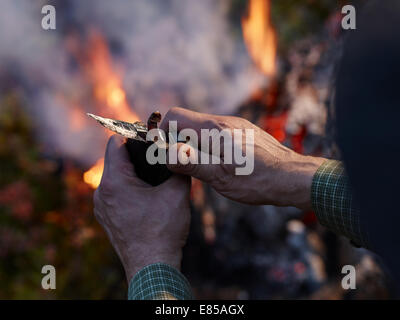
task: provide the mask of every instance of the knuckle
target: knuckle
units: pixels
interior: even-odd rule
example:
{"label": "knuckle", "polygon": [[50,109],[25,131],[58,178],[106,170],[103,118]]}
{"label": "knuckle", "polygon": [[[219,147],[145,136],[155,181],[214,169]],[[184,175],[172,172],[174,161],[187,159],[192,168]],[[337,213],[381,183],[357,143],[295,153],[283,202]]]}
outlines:
{"label": "knuckle", "polygon": [[222,127],[220,122],[223,120],[213,119],[208,119],[203,122],[203,127],[206,129],[216,129],[220,130]]}
{"label": "knuckle", "polygon": [[218,127],[219,131],[226,130],[229,132],[233,129],[235,128],[226,120],[223,120],[218,122]]}
{"label": "knuckle", "polygon": [[249,128],[253,127],[253,124],[249,121],[246,119],[235,116],[226,116],[228,117],[224,117],[225,123],[227,125],[230,127],[234,127],[238,129]]}
{"label": "knuckle", "polygon": [[165,116],[165,119],[171,120],[172,119],[177,118],[175,117],[181,114],[183,109],[179,107],[172,107],[172,109],[171,107]]}
{"label": "knuckle", "polygon": [[221,130],[227,129],[231,130],[235,128],[235,124],[238,123],[234,120],[236,119],[240,119],[233,116],[218,116],[215,120],[216,125],[220,131]]}

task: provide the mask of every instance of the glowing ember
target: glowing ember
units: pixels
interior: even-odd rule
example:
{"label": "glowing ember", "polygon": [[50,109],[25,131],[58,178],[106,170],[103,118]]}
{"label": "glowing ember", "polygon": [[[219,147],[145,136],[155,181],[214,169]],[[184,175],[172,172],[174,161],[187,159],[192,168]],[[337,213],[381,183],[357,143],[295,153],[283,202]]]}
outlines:
{"label": "glowing ember", "polygon": [[265,74],[269,76],[274,76],[276,71],[276,58],[277,38],[276,33],[271,23],[270,0],[250,0],[248,11],[248,16],[242,19],[242,26],[244,39],[249,53],[256,64],[263,72]]}
{"label": "glowing ember", "polygon": [[84,182],[91,186],[92,188],[96,189],[100,183],[102,177],[104,165],[104,158],[102,158],[97,161],[95,165],[87,171],[85,172],[83,176]]}

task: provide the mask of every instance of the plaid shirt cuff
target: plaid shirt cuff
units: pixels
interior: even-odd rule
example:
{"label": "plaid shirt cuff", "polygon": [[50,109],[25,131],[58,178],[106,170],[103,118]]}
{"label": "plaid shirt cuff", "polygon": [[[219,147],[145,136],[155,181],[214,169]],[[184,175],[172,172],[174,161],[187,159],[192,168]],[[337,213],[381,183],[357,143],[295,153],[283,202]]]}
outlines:
{"label": "plaid shirt cuff", "polygon": [[128,293],[128,300],[188,300],[193,299],[190,285],[186,278],[176,269],[164,263],[155,263],[157,264],[148,265],[137,273],[130,282]]}
{"label": "plaid shirt cuff", "polygon": [[345,236],[351,240],[357,246],[367,247],[367,237],[361,228],[360,213],[353,200],[351,188],[343,166],[341,162],[333,160],[328,160],[322,164],[313,177],[311,194],[312,204],[313,208],[320,223],[332,231]]}

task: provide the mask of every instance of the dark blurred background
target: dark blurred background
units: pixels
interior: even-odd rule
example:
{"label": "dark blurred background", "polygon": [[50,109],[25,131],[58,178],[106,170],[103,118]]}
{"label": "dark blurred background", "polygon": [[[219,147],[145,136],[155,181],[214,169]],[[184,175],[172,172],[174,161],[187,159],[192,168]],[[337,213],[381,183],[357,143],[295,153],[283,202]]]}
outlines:
{"label": "dark blurred background", "polygon": [[[239,115],[257,124],[281,142],[300,153],[336,158],[341,158],[333,142],[331,101],[336,68],[346,34],[341,27],[341,7],[349,2],[325,0],[158,0],[144,1],[68,0],[58,1],[2,0],[0,6],[0,299],[118,299],[127,297],[127,285],[120,262],[92,213],[92,195],[101,178],[105,145],[109,133],[86,117],[86,112],[128,121],[146,119],[151,112],[159,110],[164,114],[173,105],[204,112]],[[183,271],[191,283],[197,298],[254,299],[368,299],[391,298],[388,281],[376,258],[366,250],[353,248],[347,240],[333,234],[318,224],[313,212],[303,212],[295,208],[261,207],[241,205],[223,198],[198,181],[193,181],[192,198],[192,229],[184,254]],[[41,287],[41,267],[47,264],[55,265],[57,272],[57,290],[44,291]],[[341,286],[342,265],[353,264],[357,270],[357,290],[344,291]],[[44,4],[53,4],[57,11],[57,30],[43,30],[41,9]],[[358,11],[366,1],[352,1]]]}

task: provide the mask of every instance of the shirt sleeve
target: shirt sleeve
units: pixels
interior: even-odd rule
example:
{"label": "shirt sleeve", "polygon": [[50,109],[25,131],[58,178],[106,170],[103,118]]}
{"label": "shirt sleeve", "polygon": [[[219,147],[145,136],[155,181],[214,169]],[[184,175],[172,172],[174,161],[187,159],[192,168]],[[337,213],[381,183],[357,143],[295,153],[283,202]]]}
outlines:
{"label": "shirt sleeve", "polygon": [[312,205],[318,219],[321,224],[334,232],[345,236],[350,239],[355,246],[368,247],[367,234],[362,228],[360,212],[355,203],[352,194],[351,188],[342,163],[334,160],[328,160],[322,164],[313,177],[311,195]]}
{"label": "shirt sleeve", "polygon": [[139,271],[132,279],[129,284],[128,297],[129,300],[191,300],[193,297],[190,285],[187,279],[176,269],[164,263],[157,263],[155,264],[149,265]]}

